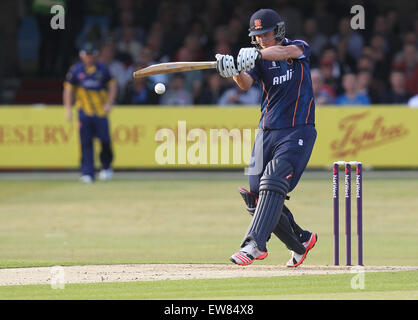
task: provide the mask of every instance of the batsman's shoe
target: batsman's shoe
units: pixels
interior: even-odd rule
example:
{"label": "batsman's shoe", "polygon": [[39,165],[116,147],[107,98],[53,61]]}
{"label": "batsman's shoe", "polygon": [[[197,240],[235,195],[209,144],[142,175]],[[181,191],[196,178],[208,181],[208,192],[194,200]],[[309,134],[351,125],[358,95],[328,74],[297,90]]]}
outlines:
{"label": "batsman's shoe", "polygon": [[239,251],[231,256],[230,259],[233,263],[244,266],[251,264],[254,260],[262,260],[266,258],[268,254],[258,249],[256,244],[255,241],[250,241]]}
{"label": "batsman's shoe", "polygon": [[99,173],[99,179],[102,181],[106,181],[111,180],[111,179],[113,175],[113,170],[111,169],[102,169]]}
{"label": "batsman's shoe", "polygon": [[308,253],[315,245],[318,239],[318,238],[317,234],[313,233],[312,233],[308,241],[304,242],[303,243],[303,244],[306,249],[304,253],[305,254],[299,254],[293,251],[291,251],[291,257],[289,261],[287,262],[286,266],[289,267],[296,267],[303,263],[304,259],[305,260]]}
{"label": "batsman's shoe", "polygon": [[90,175],[83,175],[80,177],[80,181],[85,184],[89,184],[93,183],[94,180],[93,179]]}

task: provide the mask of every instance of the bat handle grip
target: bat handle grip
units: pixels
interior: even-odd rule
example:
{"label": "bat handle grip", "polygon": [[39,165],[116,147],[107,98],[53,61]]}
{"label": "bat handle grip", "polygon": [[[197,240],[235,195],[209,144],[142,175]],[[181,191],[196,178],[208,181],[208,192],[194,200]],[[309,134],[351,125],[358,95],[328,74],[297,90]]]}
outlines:
{"label": "bat handle grip", "polygon": [[262,55],[261,51],[257,49],[257,53],[256,60],[257,62],[261,60],[262,59]]}

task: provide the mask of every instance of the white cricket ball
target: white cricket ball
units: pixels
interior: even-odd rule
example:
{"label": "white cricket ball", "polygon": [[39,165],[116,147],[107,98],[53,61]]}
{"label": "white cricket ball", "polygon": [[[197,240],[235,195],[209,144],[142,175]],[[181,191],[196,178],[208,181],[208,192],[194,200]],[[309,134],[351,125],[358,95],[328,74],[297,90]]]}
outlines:
{"label": "white cricket ball", "polygon": [[154,88],[155,92],[158,94],[162,94],[164,93],[166,89],[164,84],[162,83],[157,83]]}

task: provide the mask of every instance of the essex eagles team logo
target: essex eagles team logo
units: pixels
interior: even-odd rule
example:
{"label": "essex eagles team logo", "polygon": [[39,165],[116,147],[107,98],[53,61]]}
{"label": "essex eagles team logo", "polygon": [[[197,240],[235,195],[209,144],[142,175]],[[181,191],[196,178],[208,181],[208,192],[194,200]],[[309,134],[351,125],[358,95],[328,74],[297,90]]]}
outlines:
{"label": "essex eagles team logo", "polygon": [[256,29],[260,29],[262,28],[262,24],[261,19],[255,19],[254,22],[254,28]]}

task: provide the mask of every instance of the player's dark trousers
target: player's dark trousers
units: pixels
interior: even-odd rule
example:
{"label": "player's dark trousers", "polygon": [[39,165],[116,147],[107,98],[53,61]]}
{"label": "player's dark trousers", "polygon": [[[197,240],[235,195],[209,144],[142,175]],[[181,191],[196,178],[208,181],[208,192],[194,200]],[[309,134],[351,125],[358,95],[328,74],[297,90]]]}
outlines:
{"label": "player's dark trousers", "polygon": [[242,244],[243,247],[248,240],[255,240],[260,250],[266,250],[266,242],[270,237],[271,233],[275,228],[281,216],[286,194],[294,189],[299,181],[305,169],[311,155],[316,138],[316,130],[313,125],[297,126],[298,127],[273,130],[260,131],[256,138],[250,167],[255,169],[249,177],[250,191],[259,194],[259,201],[252,221]]}
{"label": "player's dark trousers", "polygon": [[[269,161],[275,158],[281,158],[286,160],[292,165],[294,170],[292,178],[290,182],[290,188],[288,192],[290,192],[295,188],[301,177],[306,167],[311,155],[317,134],[315,127],[313,125],[297,126],[292,128],[288,128],[273,130],[260,130],[254,143],[252,157],[249,165],[259,170],[254,170],[254,174],[249,175],[249,181],[250,191],[254,193],[259,193],[260,180]],[[255,150],[262,150],[262,157],[253,154]],[[257,144],[261,144],[263,148],[258,148]]]}
{"label": "player's dark trousers", "polygon": [[305,248],[302,244],[301,236],[304,231],[298,226],[294,220],[293,216],[289,209],[283,204],[283,209],[279,221],[276,225],[272,232],[277,237],[285,244],[288,249],[294,251],[299,254],[303,254],[305,252]]}
{"label": "player's dark trousers", "polygon": [[81,171],[82,175],[88,175],[94,178],[95,174],[94,157],[94,138],[99,138],[101,145],[101,151],[99,156],[102,168],[106,169],[110,168],[113,158],[113,154],[111,146],[111,142],[109,126],[109,122],[106,117],[90,116],[86,115],[81,109],[79,112],[79,127],[81,150]]}

